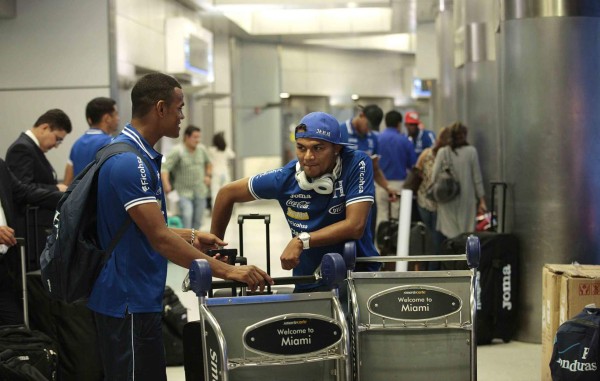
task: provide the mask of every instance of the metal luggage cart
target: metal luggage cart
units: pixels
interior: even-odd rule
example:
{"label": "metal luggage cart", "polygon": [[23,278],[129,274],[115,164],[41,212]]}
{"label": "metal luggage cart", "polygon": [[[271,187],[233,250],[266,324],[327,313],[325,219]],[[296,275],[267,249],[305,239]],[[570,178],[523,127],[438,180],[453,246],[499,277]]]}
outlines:
{"label": "metal luggage cart", "polygon": [[337,287],[347,276],[347,267],[340,254],[325,254],[321,266],[321,273],[315,276],[274,278],[275,284],[314,283],[322,278],[332,291],[301,294],[277,294],[214,298],[205,298],[211,288],[223,288],[240,287],[239,283],[229,281],[211,282],[210,268],[205,260],[198,260],[193,263],[189,273],[189,285],[183,288],[193,290],[199,298],[200,320],[198,327],[200,334],[195,336],[195,342],[191,344],[199,352],[185,355],[185,366],[202,366],[200,371],[186,372],[186,380],[193,372],[193,379],[231,381],[279,380],[296,381],[351,380],[351,363],[349,354],[350,340],[346,320],[337,296]]}
{"label": "metal luggage cart", "polygon": [[476,293],[477,287],[476,269],[480,256],[479,239],[471,235],[466,243],[466,255],[439,256],[381,257],[357,258],[357,261],[425,261],[466,260],[471,270],[449,271],[368,272],[349,272],[348,281],[349,314],[353,363],[353,380],[358,381],[400,380],[421,381],[440,380],[473,381],[477,380],[475,318],[477,303]]}

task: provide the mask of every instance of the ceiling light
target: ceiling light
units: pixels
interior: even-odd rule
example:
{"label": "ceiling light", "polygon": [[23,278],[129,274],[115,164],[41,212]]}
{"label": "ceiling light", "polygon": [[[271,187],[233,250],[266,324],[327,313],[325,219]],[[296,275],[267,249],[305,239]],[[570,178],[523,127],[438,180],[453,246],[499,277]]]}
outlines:
{"label": "ceiling light", "polygon": [[283,92],[279,94],[280,98],[282,99],[286,99],[290,98],[290,94],[285,92]]}
{"label": "ceiling light", "polygon": [[351,97],[352,100],[355,101],[359,100],[360,98],[361,97],[357,94],[352,94]]}

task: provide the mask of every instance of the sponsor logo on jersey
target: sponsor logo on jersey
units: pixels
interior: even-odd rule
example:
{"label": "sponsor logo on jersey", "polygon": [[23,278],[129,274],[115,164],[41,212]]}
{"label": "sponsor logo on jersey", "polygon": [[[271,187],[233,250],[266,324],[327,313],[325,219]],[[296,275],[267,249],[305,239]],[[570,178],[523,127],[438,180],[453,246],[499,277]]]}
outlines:
{"label": "sponsor logo on jersey", "polygon": [[303,231],[307,231],[308,230],[308,226],[304,224],[302,224],[298,222],[292,221],[294,220],[287,219],[288,223],[292,226],[301,229],[303,229]]}
{"label": "sponsor logo on jersey", "polygon": [[345,210],[345,204],[339,204],[330,208],[328,212],[331,214],[335,215],[340,214]]}
{"label": "sponsor logo on jersey", "polygon": [[138,168],[140,175],[140,177],[141,189],[145,192],[149,191],[148,176],[142,160],[138,155],[137,159],[138,163]]}
{"label": "sponsor logo on jersey", "polygon": [[361,160],[359,164],[359,187],[358,192],[363,194],[364,190],[365,178],[366,168],[366,164],[364,160]]}
{"label": "sponsor logo on jersey", "polygon": [[286,214],[288,216],[297,220],[309,220],[309,216],[307,212],[299,212],[294,210],[289,207],[288,208]]}
{"label": "sponsor logo on jersey", "polygon": [[308,209],[310,205],[310,201],[299,201],[289,200],[286,202],[286,206],[293,207],[299,209]]}
{"label": "sponsor logo on jersey", "polygon": [[298,194],[292,194],[290,197],[290,198],[295,199],[310,199],[312,198],[311,195],[307,194],[303,194],[302,193]]}

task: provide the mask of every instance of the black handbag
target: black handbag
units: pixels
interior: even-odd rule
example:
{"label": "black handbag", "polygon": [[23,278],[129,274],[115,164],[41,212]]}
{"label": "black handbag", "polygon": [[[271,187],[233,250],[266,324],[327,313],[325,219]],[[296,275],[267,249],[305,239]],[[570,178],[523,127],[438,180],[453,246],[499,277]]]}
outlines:
{"label": "black handbag", "polygon": [[415,166],[414,165],[408,173],[406,178],[403,184],[403,189],[409,189],[416,193],[420,187],[423,180],[422,174],[422,170]]}
{"label": "black handbag", "polygon": [[456,198],[460,193],[460,184],[456,179],[454,175],[453,169],[449,155],[451,153],[447,152],[448,157],[443,160],[441,172],[439,172],[433,182],[427,190],[426,194],[428,198],[440,204],[446,203]]}

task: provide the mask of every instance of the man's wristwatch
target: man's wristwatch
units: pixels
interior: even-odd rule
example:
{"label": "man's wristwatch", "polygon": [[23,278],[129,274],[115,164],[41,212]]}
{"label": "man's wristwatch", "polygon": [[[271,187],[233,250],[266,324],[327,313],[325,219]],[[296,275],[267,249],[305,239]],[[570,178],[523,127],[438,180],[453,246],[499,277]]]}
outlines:
{"label": "man's wristwatch", "polygon": [[299,238],[303,245],[303,249],[309,249],[310,247],[310,234],[306,232],[301,232],[297,237]]}

